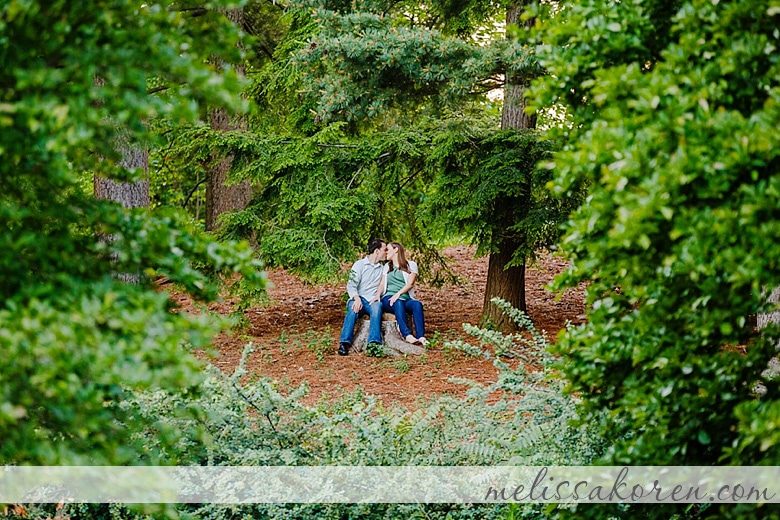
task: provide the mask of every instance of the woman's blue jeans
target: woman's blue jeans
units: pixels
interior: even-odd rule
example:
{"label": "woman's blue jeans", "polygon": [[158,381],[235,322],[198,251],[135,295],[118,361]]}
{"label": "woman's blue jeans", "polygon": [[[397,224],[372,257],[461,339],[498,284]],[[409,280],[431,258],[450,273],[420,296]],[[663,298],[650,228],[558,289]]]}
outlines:
{"label": "woman's blue jeans", "polygon": [[358,313],[355,313],[352,307],[353,299],[348,300],[346,314],[340,338],[340,343],[347,343],[351,345],[354,339],[354,331],[356,322],[359,317],[368,314],[370,318],[369,328],[368,343],[377,343],[382,344],[381,327],[382,306],[379,301],[371,304],[364,298],[360,296],[363,307]]}
{"label": "woman's blue jeans", "polygon": [[393,295],[385,295],[381,300],[383,312],[389,312],[394,314],[399,327],[399,330],[402,338],[412,334],[407,321],[407,313],[411,313],[416,334],[414,337],[419,338],[425,335],[423,306],[420,301],[411,298],[407,300],[398,299],[393,305],[390,305],[390,300]]}

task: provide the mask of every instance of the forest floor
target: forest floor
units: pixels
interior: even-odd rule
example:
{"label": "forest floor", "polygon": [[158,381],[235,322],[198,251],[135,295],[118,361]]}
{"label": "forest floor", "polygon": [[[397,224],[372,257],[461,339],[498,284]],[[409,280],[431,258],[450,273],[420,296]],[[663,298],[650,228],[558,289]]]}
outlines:
{"label": "forest floor", "polygon": [[[464,283],[437,288],[419,282],[415,294],[425,305],[426,337],[433,340],[424,355],[380,358],[369,357],[361,352],[339,357],[336,352],[345,309],[343,284],[308,285],[281,269],[268,270],[268,302],[244,312],[245,324],[233,333],[220,333],[214,341],[218,353],[210,361],[224,372],[231,373],[238,365],[245,345],[251,341],[255,349],[248,359],[247,366],[249,377],[264,375],[274,381],[281,392],[286,393],[305,383],[310,388],[304,403],[313,404],[321,400],[329,401],[357,391],[376,396],[386,407],[398,405],[414,409],[436,395],[464,395],[466,387],[449,379],[459,377],[489,385],[497,379],[497,370],[490,361],[470,356],[446,346],[445,341],[460,338],[474,341],[462,329],[462,323],[479,323],[487,271],[487,258],[474,258],[475,248],[466,246],[452,246],[441,251],[450,267]],[[526,294],[528,313],[537,329],[545,331],[553,343],[567,321],[577,325],[584,320],[584,292],[580,289],[567,290],[560,299],[543,287],[567,266],[564,260],[544,254],[526,272]],[[223,314],[231,313],[233,301],[227,300],[209,305],[209,310]],[[193,310],[192,302],[185,296],[172,291],[171,298],[184,310]]]}

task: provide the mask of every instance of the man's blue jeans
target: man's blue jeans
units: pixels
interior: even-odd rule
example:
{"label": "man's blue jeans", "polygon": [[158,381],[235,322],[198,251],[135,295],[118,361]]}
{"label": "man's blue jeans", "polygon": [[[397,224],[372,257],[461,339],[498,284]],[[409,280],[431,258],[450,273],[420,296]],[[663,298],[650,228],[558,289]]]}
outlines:
{"label": "man's blue jeans", "polygon": [[340,338],[340,343],[347,343],[351,345],[354,339],[354,330],[357,319],[367,314],[370,316],[368,343],[377,343],[382,344],[381,329],[382,306],[379,301],[371,304],[365,298],[360,297],[363,306],[359,313],[355,313],[352,307],[353,301],[351,298],[347,303],[347,309]]}
{"label": "man's blue jeans", "polygon": [[423,306],[420,301],[412,298],[406,300],[398,299],[391,307],[390,302],[392,295],[386,295],[381,299],[383,311],[393,313],[396,318],[401,336],[402,338],[406,338],[411,332],[406,318],[407,313],[411,312],[417,338],[423,337],[425,333]]}

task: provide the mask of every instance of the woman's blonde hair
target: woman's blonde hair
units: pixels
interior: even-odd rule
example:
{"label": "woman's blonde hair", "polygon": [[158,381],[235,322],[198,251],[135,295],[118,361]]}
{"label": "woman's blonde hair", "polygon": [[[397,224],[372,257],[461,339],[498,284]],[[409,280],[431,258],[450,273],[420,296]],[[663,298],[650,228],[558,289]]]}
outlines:
{"label": "woman's blonde hair", "polygon": [[390,245],[398,250],[397,261],[398,259],[398,266],[394,266],[392,259],[389,263],[390,265],[390,271],[396,268],[410,274],[409,265],[405,255],[405,250],[403,246],[398,242],[392,242],[388,245]]}

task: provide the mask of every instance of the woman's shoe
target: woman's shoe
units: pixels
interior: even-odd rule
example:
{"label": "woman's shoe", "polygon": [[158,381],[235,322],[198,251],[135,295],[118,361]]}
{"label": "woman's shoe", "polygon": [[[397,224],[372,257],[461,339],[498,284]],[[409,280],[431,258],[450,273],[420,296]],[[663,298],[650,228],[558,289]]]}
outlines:
{"label": "woman's shoe", "polygon": [[430,342],[423,336],[423,337],[417,339],[416,341],[419,343],[424,347]]}
{"label": "woman's shoe", "polygon": [[418,339],[413,336],[413,335],[410,334],[405,337],[405,341],[408,343],[412,344],[416,344],[420,341]]}

